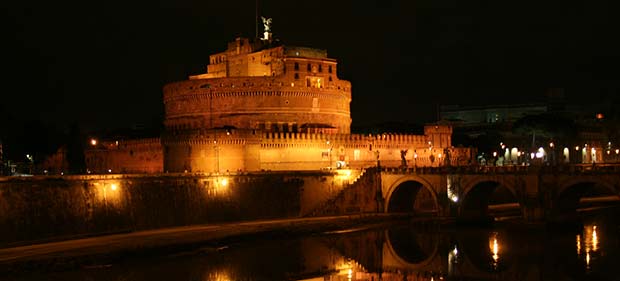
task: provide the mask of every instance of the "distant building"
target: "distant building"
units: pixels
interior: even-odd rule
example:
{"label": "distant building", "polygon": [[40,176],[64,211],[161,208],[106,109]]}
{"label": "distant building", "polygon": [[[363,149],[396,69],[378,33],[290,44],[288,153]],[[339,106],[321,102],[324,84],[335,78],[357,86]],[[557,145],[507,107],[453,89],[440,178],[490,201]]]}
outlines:
{"label": "distant building", "polygon": [[[490,148],[481,148],[480,153],[486,153],[487,158],[494,153],[500,156],[494,158],[514,158],[511,152],[507,153],[503,150],[518,151],[524,154],[524,160],[537,152],[542,147],[547,152],[554,151],[556,162],[587,163],[615,163],[620,162],[620,152],[618,144],[611,141],[611,137],[605,129],[603,113],[608,105],[602,104],[568,104],[563,101],[561,93],[557,91],[550,91],[548,102],[516,105],[463,106],[445,105],[440,107],[440,124],[452,126],[457,135],[466,136],[473,139],[486,138],[490,136],[498,136],[497,144]],[[514,123],[528,116],[556,116],[572,121],[577,134],[569,140],[565,138],[561,140],[539,136],[537,140],[535,136],[514,133]]]}

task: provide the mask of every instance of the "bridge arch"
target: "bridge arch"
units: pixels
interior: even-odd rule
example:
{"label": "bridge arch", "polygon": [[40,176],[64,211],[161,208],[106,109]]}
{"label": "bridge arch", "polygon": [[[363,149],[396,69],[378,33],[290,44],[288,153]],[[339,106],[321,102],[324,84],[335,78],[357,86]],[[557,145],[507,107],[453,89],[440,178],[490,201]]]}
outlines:
{"label": "bridge arch", "polygon": [[408,227],[406,228],[394,228],[385,230],[385,243],[384,254],[385,264],[391,267],[398,268],[406,268],[410,270],[419,270],[425,268],[437,263],[441,264],[441,261],[437,261],[440,241],[439,235],[431,233],[417,233]]}
{"label": "bridge arch", "polygon": [[460,195],[461,201],[458,208],[458,213],[461,218],[470,219],[476,219],[489,218],[491,212],[497,215],[516,215],[518,209],[518,215],[523,216],[523,205],[520,199],[520,195],[511,181],[491,178],[484,178],[480,177],[473,180],[465,185]]}
{"label": "bridge arch", "polygon": [[426,180],[416,176],[411,175],[409,176],[405,176],[397,180],[389,187],[385,193],[385,203],[384,212],[412,212],[437,213],[439,212],[440,207],[437,194],[430,183]]}
{"label": "bridge arch", "polygon": [[594,201],[603,202],[615,201],[617,204],[620,200],[620,191],[607,179],[603,176],[593,176],[571,178],[559,183],[557,190],[553,195],[551,210],[552,219],[556,220],[571,219],[577,214],[577,210],[582,207],[582,203],[588,203],[582,201],[583,198],[598,199],[589,201],[591,205]]}

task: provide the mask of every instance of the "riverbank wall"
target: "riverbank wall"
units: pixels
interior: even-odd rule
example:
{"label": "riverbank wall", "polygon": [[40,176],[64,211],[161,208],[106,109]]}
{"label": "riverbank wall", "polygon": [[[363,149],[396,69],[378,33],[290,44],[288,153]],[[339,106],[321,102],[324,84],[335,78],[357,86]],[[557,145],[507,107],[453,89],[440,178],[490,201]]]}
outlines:
{"label": "riverbank wall", "polygon": [[365,184],[369,181],[354,182],[362,175],[362,171],[340,173],[318,172],[272,172],[217,175],[213,174],[104,175],[65,176],[49,177],[12,177],[0,178],[0,231],[0,247],[6,247],[108,234],[181,226],[186,226],[224,222],[292,218],[308,216],[346,188],[354,184]]}

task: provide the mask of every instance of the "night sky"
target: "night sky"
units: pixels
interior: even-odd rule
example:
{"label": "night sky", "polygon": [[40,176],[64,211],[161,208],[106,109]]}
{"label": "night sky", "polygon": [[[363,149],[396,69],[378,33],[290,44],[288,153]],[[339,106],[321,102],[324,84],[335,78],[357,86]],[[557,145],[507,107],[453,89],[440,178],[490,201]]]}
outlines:
{"label": "night sky", "polygon": [[[567,96],[573,99],[595,100],[620,94],[620,45],[618,8],[613,0],[569,1],[464,1],[460,0],[362,1],[292,1],[260,1],[259,14],[273,18],[273,35],[285,44],[326,49],[330,57],[339,59],[339,78],[350,80],[353,85],[352,119],[355,127],[393,121],[422,123],[434,121],[438,104],[497,104],[541,101],[546,88],[564,88]],[[64,128],[76,123],[85,131],[160,124],[163,114],[161,87],[168,82],[186,79],[188,75],[205,72],[209,54],[225,50],[227,42],[238,36],[254,37],[255,28],[255,1],[49,1],[36,0],[4,2],[4,63],[2,99],[0,107],[4,137],[27,120],[41,121],[44,125]]]}

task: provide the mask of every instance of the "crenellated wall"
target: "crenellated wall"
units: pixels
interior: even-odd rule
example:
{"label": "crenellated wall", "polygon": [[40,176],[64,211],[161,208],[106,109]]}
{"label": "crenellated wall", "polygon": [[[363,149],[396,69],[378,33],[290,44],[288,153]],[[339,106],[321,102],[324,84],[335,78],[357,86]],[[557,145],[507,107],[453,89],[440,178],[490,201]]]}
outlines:
{"label": "crenellated wall", "polygon": [[429,139],[437,139],[440,144],[445,144],[451,137],[443,135],[436,136],[434,132],[429,130],[430,135],[409,135],[389,134],[375,135],[341,134],[283,133],[263,132],[255,130],[243,130],[227,129],[225,130],[188,130],[164,135],[164,171],[175,172],[206,172],[276,170],[316,170],[347,167],[354,168],[362,168],[373,167],[377,165],[397,167],[402,165],[402,151],[408,167],[421,166],[467,165],[471,157],[472,149],[454,148],[450,146],[438,147],[429,144]]}

